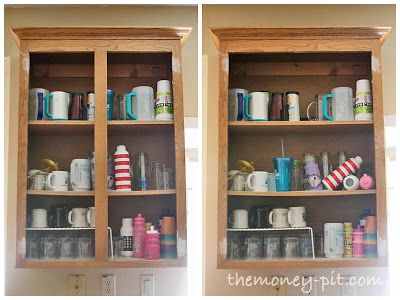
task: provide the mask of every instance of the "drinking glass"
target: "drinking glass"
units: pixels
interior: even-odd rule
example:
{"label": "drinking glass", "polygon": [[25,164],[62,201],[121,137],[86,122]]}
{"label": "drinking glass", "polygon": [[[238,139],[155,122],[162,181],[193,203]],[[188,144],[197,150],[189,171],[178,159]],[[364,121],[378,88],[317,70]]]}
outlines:
{"label": "drinking glass", "polygon": [[300,256],[304,258],[308,258],[313,257],[312,248],[311,234],[301,234],[300,237]]}
{"label": "drinking glass", "polygon": [[69,236],[64,236],[60,238],[60,258],[63,259],[71,259],[75,258],[75,248],[76,250],[75,243],[75,239],[71,236],[67,235]]}
{"label": "drinking glass", "polygon": [[27,242],[26,240],[27,245],[26,250],[27,251],[26,255],[28,259],[40,259],[41,243],[40,235],[38,234],[32,234],[28,236],[27,237]]}
{"label": "drinking glass", "polygon": [[117,258],[122,257],[121,252],[123,249],[124,240],[123,237],[118,236],[114,236],[116,237],[113,237],[113,250],[114,258]]}
{"label": "drinking glass", "polygon": [[77,258],[80,259],[87,259],[93,257],[92,252],[92,242],[90,237],[86,236],[79,236],[77,239],[77,248],[76,246],[77,252]]}
{"label": "drinking glass", "polygon": [[243,259],[244,249],[244,242],[243,237],[235,235],[233,236],[228,237],[228,247],[227,258],[233,260],[239,260]]}
{"label": "drinking glass", "polygon": [[279,258],[281,255],[280,251],[281,245],[281,243],[280,236],[265,236],[264,239],[264,257],[268,259],[272,259]]}
{"label": "drinking glass", "polygon": [[152,162],[151,173],[151,187],[155,190],[159,190],[163,189],[164,184],[163,179],[164,181],[164,164],[163,164],[159,162],[154,162],[153,164]]}
{"label": "drinking glass", "polygon": [[143,190],[148,190],[149,186],[149,181],[151,177],[150,174],[150,170],[148,154],[145,152],[138,152],[135,156],[133,160],[133,169],[134,189],[137,190],[141,191],[139,190],[145,191]]}
{"label": "drinking glass", "polygon": [[299,257],[299,239],[298,237],[286,236],[283,241],[283,257],[286,258],[295,258]]}
{"label": "drinking glass", "polygon": [[164,189],[173,189],[174,187],[174,183],[173,172],[172,168],[168,167],[165,167],[164,169],[163,176],[164,174],[163,179]]}
{"label": "drinking glass", "polygon": [[258,235],[254,235],[256,236],[249,236],[245,238],[245,258],[248,260],[254,260],[262,258],[264,250],[263,243],[263,237]]}
{"label": "drinking glass", "polygon": [[41,239],[43,247],[42,250],[43,251],[41,256],[42,256],[43,259],[57,259],[59,255],[58,254],[59,246],[58,248],[59,241],[55,236],[49,235],[47,236],[45,236]]}

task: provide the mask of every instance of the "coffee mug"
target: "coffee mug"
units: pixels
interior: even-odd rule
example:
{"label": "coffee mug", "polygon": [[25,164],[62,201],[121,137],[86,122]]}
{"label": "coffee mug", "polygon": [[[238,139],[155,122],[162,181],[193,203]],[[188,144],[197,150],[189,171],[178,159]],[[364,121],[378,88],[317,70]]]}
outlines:
{"label": "coffee mug", "polygon": [[49,93],[45,98],[45,113],[48,118],[52,120],[68,120],[68,115],[70,98],[70,94],[66,92],[60,91],[56,91]]}
{"label": "coffee mug", "polygon": [[273,192],[277,191],[276,190],[276,184],[275,173],[273,172],[269,172],[268,175],[268,191]]}
{"label": "coffee mug", "polygon": [[89,225],[89,227],[94,228],[95,226],[95,207],[89,207],[87,213],[87,222]]}
{"label": "coffee mug", "polygon": [[34,228],[44,228],[48,227],[47,218],[47,210],[45,209],[39,208],[41,209],[32,209],[31,214],[31,227]]}
{"label": "coffee mug", "polygon": [[274,208],[269,214],[269,222],[272,226],[274,228],[287,228],[289,227],[288,218],[288,209],[284,208]]}
{"label": "coffee mug", "polygon": [[228,120],[231,121],[240,121],[244,119],[244,97],[248,95],[248,91],[243,89],[238,89],[234,88],[236,89],[229,89],[228,94]]}
{"label": "coffee mug", "polygon": [[[323,114],[325,119],[332,121],[349,121],[354,120],[353,99],[353,93],[351,88],[347,87],[338,87],[333,89],[332,89],[331,93],[323,96]],[[332,115],[329,114],[328,100],[331,99],[332,105]]]}
{"label": "coffee mug", "polygon": [[237,229],[244,228],[248,228],[248,211],[245,209],[234,209],[230,218],[231,227]]}
{"label": "coffee mug", "polygon": [[288,222],[291,228],[292,227],[297,228],[302,227],[306,227],[305,212],[305,207],[289,207],[288,214]]}
{"label": "coffee mug", "polygon": [[268,112],[269,94],[265,92],[255,92],[251,93],[247,96],[245,96],[244,107],[244,113],[248,120],[253,121],[268,121]]}
{"label": "coffee mug", "polygon": [[68,207],[64,205],[54,205],[50,207],[49,216],[49,222],[51,227],[54,228],[63,228],[68,227],[68,222],[67,218],[68,214]]}
{"label": "coffee mug", "polygon": [[249,190],[257,192],[267,192],[268,190],[268,172],[262,171],[253,171],[252,173],[248,175],[246,182],[246,186],[247,186]]}
{"label": "coffee mug", "polygon": [[51,191],[68,191],[69,175],[70,174],[66,171],[54,171],[48,175],[47,178],[47,185]]}
{"label": "coffee mug", "polygon": [[74,208],[68,212],[68,222],[70,223],[72,227],[88,227],[87,217],[88,209],[86,208]]}
{"label": "coffee mug", "polygon": [[155,120],[154,99],[154,92],[152,87],[148,86],[139,86],[134,88],[133,88],[131,93],[126,96],[126,107],[127,115],[128,119],[135,120]]}
{"label": "coffee mug", "polygon": [[34,174],[36,175],[32,176],[30,189],[33,190],[45,190],[46,184],[46,176],[42,174]]}
{"label": "coffee mug", "polygon": [[28,114],[28,119],[31,120],[40,120],[44,119],[44,109],[43,111],[45,97],[49,94],[49,91],[45,89],[41,88],[33,88],[29,90],[29,102],[28,107],[29,111]]}
{"label": "coffee mug", "polygon": [[232,190],[235,191],[243,191],[245,188],[245,178],[242,173],[238,172],[240,173],[235,174],[233,177]]}
{"label": "coffee mug", "polygon": [[70,181],[72,189],[72,190],[77,191],[87,191],[91,189],[91,173],[90,160],[88,159],[73,159],[71,163],[70,170],[71,168]]}
{"label": "coffee mug", "polygon": [[[319,94],[315,96],[315,100],[309,103],[309,104],[306,111],[308,120],[313,121],[320,121],[324,120],[323,111],[322,100],[323,94]],[[315,109],[314,116],[310,116],[310,108],[314,105],[315,105]]]}

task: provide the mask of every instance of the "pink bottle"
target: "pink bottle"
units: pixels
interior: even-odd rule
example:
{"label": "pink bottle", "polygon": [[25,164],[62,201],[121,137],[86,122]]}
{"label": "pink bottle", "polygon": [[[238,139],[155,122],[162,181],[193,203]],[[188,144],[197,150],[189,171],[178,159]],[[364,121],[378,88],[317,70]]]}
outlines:
{"label": "pink bottle", "polygon": [[356,158],[351,158],[347,160],[333,171],[325,178],[322,181],[322,182],[328,190],[334,190],[341,184],[345,177],[350,175],[356,172],[360,167],[363,161],[361,157],[359,156],[354,157]]}
{"label": "pink bottle", "polygon": [[160,259],[160,235],[158,231],[154,229],[154,226],[151,226],[150,230],[147,231],[146,234],[144,252],[144,257],[148,260],[155,260]]}
{"label": "pink bottle", "polygon": [[134,218],[133,239],[133,257],[138,258],[143,258],[144,256],[144,251],[145,235],[146,231],[145,222],[145,218],[140,214],[138,214],[138,216]]}
{"label": "pink bottle", "polygon": [[359,183],[359,185],[362,190],[366,190],[373,189],[375,185],[375,181],[374,178],[366,174],[365,174],[360,178]]}
{"label": "pink bottle", "polygon": [[357,227],[353,229],[352,237],[353,257],[359,257],[357,258],[363,257],[363,250],[364,246],[363,241],[363,229],[362,229],[359,224]]}

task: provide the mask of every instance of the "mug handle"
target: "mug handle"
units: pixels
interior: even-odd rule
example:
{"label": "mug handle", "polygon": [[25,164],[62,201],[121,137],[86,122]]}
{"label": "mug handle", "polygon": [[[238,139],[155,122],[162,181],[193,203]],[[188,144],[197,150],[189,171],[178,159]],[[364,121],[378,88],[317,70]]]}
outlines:
{"label": "mug handle", "polygon": [[256,176],[255,175],[251,173],[252,174],[249,174],[246,181],[246,185],[251,189],[249,190],[253,190],[256,188],[252,185],[251,180],[252,176]]}
{"label": "mug handle", "polygon": [[231,214],[230,216],[229,214],[228,220],[228,224],[230,228],[232,228],[233,222],[233,214]]}
{"label": "mug handle", "polygon": [[322,104],[323,106],[323,115],[325,119],[332,121],[334,120],[334,118],[328,114],[328,98],[332,99],[333,98],[333,94],[327,94],[323,96]]}
{"label": "mug handle", "polygon": [[88,209],[86,216],[87,222],[89,224],[93,223],[90,221],[92,221],[91,218],[90,210]]}
{"label": "mug handle", "polygon": [[242,93],[237,93],[238,105],[238,110],[237,121],[241,121],[243,118],[243,109],[244,101],[243,97],[244,99],[244,94]]}
{"label": "mug handle", "polygon": [[312,121],[316,119],[316,115],[314,118],[314,119],[310,117],[309,112],[309,110],[313,104],[317,105],[316,102],[317,101],[312,101],[312,103],[311,101],[307,107],[307,111],[306,109],[307,113],[307,117],[309,121]]}
{"label": "mug handle", "polygon": [[289,210],[288,213],[288,222],[291,227],[293,225],[292,220],[292,210]]}
{"label": "mug handle", "polygon": [[50,118],[51,119],[53,119],[53,115],[51,113],[50,115],[49,107],[49,103],[50,99],[54,96],[50,93],[45,97],[45,112],[46,116]]}
{"label": "mug handle", "polygon": [[37,96],[38,98],[38,105],[37,116],[37,120],[42,120],[43,116],[43,100],[44,100],[43,98],[44,94],[40,92],[40,94],[39,92]]}
{"label": "mug handle", "polygon": [[137,120],[137,118],[132,112],[132,106],[131,101],[132,103],[132,97],[136,97],[138,95],[134,92],[130,92],[126,97],[126,111],[128,119],[135,120]]}
{"label": "mug handle", "polygon": [[249,99],[252,99],[252,96],[250,95],[246,95],[244,98],[244,113],[246,117],[250,120],[254,119],[253,118],[249,113],[248,111],[248,107]]}
{"label": "mug handle", "polygon": [[70,210],[68,213],[68,220],[69,224],[73,225],[72,218],[72,212],[74,211]]}
{"label": "mug handle", "polygon": [[78,181],[78,180],[75,182],[74,178],[75,179],[77,178],[75,178],[77,173],[75,171],[77,163],[76,160],[74,163],[74,160],[71,164],[71,169],[70,180],[71,186],[75,186]]}
{"label": "mug handle", "polygon": [[274,226],[272,225],[274,225],[273,218],[273,211],[270,211],[269,213],[269,217],[268,217],[270,225]]}
{"label": "mug handle", "polygon": [[54,190],[54,187],[51,183],[51,179],[53,175],[54,177],[54,173],[50,173],[47,177],[47,181],[46,179],[47,183],[46,181],[48,187],[49,187],[50,190]]}

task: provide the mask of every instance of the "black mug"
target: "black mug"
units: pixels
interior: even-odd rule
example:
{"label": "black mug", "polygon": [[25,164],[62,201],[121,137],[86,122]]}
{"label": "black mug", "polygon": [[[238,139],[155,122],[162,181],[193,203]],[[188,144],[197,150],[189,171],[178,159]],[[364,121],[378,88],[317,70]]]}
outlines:
{"label": "black mug", "polygon": [[269,211],[270,211],[269,207],[265,206],[253,206],[250,211],[250,224],[251,228],[265,228],[269,227],[268,219]]}
{"label": "black mug", "polygon": [[68,218],[68,212],[69,210],[67,206],[63,205],[54,205],[50,207],[49,221],[50,227],[55,228],[62,228],[69,227]]}

